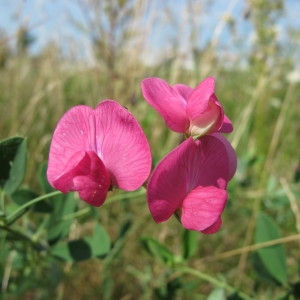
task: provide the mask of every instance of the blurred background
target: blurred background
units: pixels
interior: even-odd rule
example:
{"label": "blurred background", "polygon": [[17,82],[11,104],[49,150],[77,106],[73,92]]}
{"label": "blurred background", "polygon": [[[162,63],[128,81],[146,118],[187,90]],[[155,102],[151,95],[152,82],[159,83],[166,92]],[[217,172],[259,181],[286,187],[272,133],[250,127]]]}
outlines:
{"label": "blurred background", "polygon": [[[234,126],[234,132],[227,136],[238,154],[238,171],[229,186],[229,202],[223,214],[223,226],[216,235],[197,234],[195,251],[185,263],[192,268],[218,278],[249,295],[255,294],[257,299],[279,299],[289,289],[299,289],[300,179],[300,116],[300,2],[296,0],[185,0],[172,1],[146,0],[68,0],[64,1],[28,0],[5,1],[0,0],[0,140],[17,135],[27,137],[29,153],[24,184],[41,194],[37,169],[47,160],[52,134],[58,121],[65,112],[74,105],[85,104],[94,107],[103,99],[115,99],[130,110],[141,124],[150,142],[153,155],[153,166],[181,141],[178,134],[170,132],[161,118],[141,96],[140,83],[143,78],[153,76],[160,77],[172,84],[181,83],[194,87],[207,76],[216,77],[216,95]],[[140,192],[132,197],[126,196],[94,210],[82,218],[74,218],[66,239],[70,240],[86,235],[97,221],[107,230],[112,241],[112,249],[106,257],[76,262],[59,261],[37,252],[25,244],[10,243],[2,239],[0,246],[0,274],[3,299],[205,299],[215,290],[212,284],[191,275],[177,276],[171,266],[151,255],[142,242],[143,236],[150,236],[171,250],[175,258],[180,256],[184,231],[175,218],[159,225],[155,224],[148,211],[144,193]],[[258,220],[262,212],[278,230],[278,238],[285,254],[286,286],[273,276],[267,276],[261,268],[255,250],[251,247],[257,242]],[[38,225],[41,216],[29,213],[21,225],[31,228]]]}

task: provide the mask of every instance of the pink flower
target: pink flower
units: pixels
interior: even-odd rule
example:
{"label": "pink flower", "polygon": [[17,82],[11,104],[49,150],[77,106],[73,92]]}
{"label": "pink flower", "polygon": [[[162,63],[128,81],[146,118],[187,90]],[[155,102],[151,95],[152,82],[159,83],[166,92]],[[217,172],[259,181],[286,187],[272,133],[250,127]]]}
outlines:
{"label": "pink flower", "polygon": [[129,112],[115,101],[107,100],[100,103],[95,109],[82,105],[74,107],[67,112],[58,123],[51,142],[47,175],[49,183],[55,188],[65,193],[69,191],[77,191],[83,200],[94,206],[101,206],[105,200],[107,192],[114,186],[127,191],[131,191],[140,187],[148,177],[151,169],[151,154],[148,142],[139,124]]}
{"label": "pink flower", "polygon": [[208,77],[203,81],[194,89],[182,84],[177,84],[172,87],[166,82],[159,78],[148,78],[143,80],[141,86],[143,95],[152,107],[160,113],[169,127],[175,132],[184,133],[187,137],[192,136],[196,138],[210,133],[217,132],[229,133],[233,130],[231,122],[224,112],[222,107],[214,93],[215,87],[215,81],[213,77]]}
{"label": "pink flower", "polygon": [[175,213],[180,220],[182,224],[186,229],[200,231],[204,233],[213,233],[217,231],[221,225],[221,216],[227,200],[227,194],[226,189],[228,181],[233,177],[236,169],[236,156],[234,151],[229,142],[220,133],[216,133],[211,135],[207,135],[198,140],[194,141],[191,137],[178,146],[160,161],[150,177],[147,189],[147,200],[150,211],[155,221],[159,223],[167,220]]}

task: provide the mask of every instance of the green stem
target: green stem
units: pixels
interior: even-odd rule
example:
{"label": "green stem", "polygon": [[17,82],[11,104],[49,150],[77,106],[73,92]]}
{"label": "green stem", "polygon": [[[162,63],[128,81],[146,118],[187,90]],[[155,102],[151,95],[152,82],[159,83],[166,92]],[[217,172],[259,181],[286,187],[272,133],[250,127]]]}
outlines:
{"label": "green stem", "polygon": [[45,199],[52,197],[54,197],[61,194],[61,192],[59,191],[55,191],[38,197],[31,200],[21,206],[10,214],[7,218],[7,223],[13,223],[11,222],[15,220],[13,219],[24,211],[23,210]]}
{"label": "green stem", "polygon": [[233,287],[224,282],[217,279],[209,275],[204,273],[197,270],[192,269],[187,267],[182,267],[184,268],[179,268],[177,269],[179,273],[183,273],[192,275],[208,282],[216,286],[224,289],[230,293],[234,293],[236,292],[240,298],[247,300],[253,300],[255,299],[249,296],[244,293],[237,290]]}
{"label": "green stem", "polygon": [[61,221],[65,221],[73,219],[84,215],[90,212],[90,207],[86,207],[73,213],[68,214],[63,216],[61,219]]}
{"label": "green stem", "polygon": [[13,236],[14,238],[18,238],[26,241],[30,243],[35,249],[39,251],[46,250],[47,250],[46,247],[39,243],[33,240],[30,236],[25,233],[24,233],[19,230],[13,229],[10,227],[0,225],[0,229],[1,229],[7,232]]}
{"label": "green stem", "polygon": [[48,223],[49,219],[49,216],[47,216],[47,217],[43,219],[42,223],[40,225],[37,229],[35,233],[32,236],[32,241],[36,242],[38,241],[40,236]]}
{"label": "green stem", "polygon": [[129,199],[144,195],[146,192],[146,190],[144,189],[139,189],[139,190],[129,193],[124,193],[118,194],[108,198],[104,203],[105,204],[103,205],[108,204],[124,199]]}
{"label": "green stem", "polygon": [[5,211],[4,198],[5,193],[4,190],[0,189],[0,211],[4,212],[2,213],[5,214]]}

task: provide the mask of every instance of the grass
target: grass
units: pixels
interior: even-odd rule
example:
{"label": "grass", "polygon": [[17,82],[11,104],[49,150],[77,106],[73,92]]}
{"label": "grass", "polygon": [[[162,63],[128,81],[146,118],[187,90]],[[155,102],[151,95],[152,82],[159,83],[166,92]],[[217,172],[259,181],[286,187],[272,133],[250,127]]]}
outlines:
{"label": "grass", "polygon": [[[187,69],[175,47],[169,58],[156,65],[148,66],[140,60],[134,48],[117,56],[113,69],[109,70],[105,62],[100,61],[92,67],[84,67],[72,64],[67,59],[60,57],[56,46],[33,57],[24,53],[9,56],[0,70],[0,139],[16,135],[28,137],[29,155],[27,173],[24,183],[39,192],[37,172],[41,164],[47,160],[49,146],[54,128],[64,112],[74,105],[83,104],[95,107],[101,99],[115,99],[128,108],[142,125],[151,145],[154,165],[180,141],[178,135],[170,132],[158,114],[143,100],[139,86],[142,79],[149,76],[159,76],[173,84],[181,82],[193,87],[207,75],[215,76],[217,81],[216,93],[226,112],[233,122],[235,130],[228,137],[237,151],[239,162],[237,174],[229,186],[230,199],[223,215],[223,227],[216,235],[197,235],[197,250],[186,264],[195,271],[200,271],[244,292],[249,297],[255,293],[258,299],[277,299],[284,294],[284,288],[260,278],[254,263],[258,248],[266,245],[256,245],[254,239],[257,216],[261,211],[271,216],[280,229],[282,237],[274,242],[285,246],[287,259],[289,283],[299,282],[299,241],[300,237],[299,178],[299,97],[300,87],[299,82],[289,82],[286,75],[293,70],[291,60],[278,52],[273,52],[272,65],[268,64],[256,56],[239,58],[250,62],[245,70],[237,66],[227,69],[218,58],[216,44],[214,49],[208,46],[197,56],[192,69]],[[17,252],[25,249],[0,250],[0,260],[3,267],[2,278],[8,278],[7,286],[2,284],[3,299],[13,299],[18,295],[25,299],[68,299],[71,294],[73,299],[110,299],[156,299],[164,299],[162,291],[168,284],[175,284],[173,268],[150,256],[144,249],[140,240],[141,236],[151,236],[180,256],[183,230],[175,219],[156,225],[149,214],[144,195],[109,202],[85,218],[80,218],[72,224],[70,238],[83,236],[89,232],[97,219],[107,229],[115,246],[113,251],[104,259],[94,259],[74,264],[45,260],[33,251],[22,256]],[[188,271],[182,279],[187,286],[178,289],[173,299],[205,299],[214,288],[213,284]],[[30,223],[30,217],[21,221],[21,226]],[[264,44],[262,40],[260,49],[264,50]]]}

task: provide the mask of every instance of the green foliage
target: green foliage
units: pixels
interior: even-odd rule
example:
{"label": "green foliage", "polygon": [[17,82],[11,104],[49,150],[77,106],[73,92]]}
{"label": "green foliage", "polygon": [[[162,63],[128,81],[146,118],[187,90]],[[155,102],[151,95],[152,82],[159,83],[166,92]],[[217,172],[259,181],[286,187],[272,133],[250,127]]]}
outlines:
{"label": "green foliage", "polygon": [[6,193],[11,194],[15,191],[24,179],[26,163],[27,156],[27,152],[26,139],[19,137],[15,137],[6,139],[0,142],[0,163],[1,167],[0,172],[0,188],[3,189]]}
{"label": "green foliage", "polygon": [[199,233],[195,231],[185,230],[184,229],[182,239],[183,253],[182,255],[184,259],[187,259],[191,257],[196,253],[198,246],[198,241]]}
{"label": "green foliage", "polygon": [[159,258],[160,260],[168,265],[172,265],[174,263],[175,259],[174,255],[173,254],[167,247],[160,243],[158,241],[151,237],[142,237],[141,241],[144,247],[148,252],[150,254],[155,258]]}
{"label": "green foliage", "polygon": [[[260,249],[258,251],[259,256],[265,268],[273,278],[275,278],[280,284],[285,285],[287,282],[287,277],[286,256],[283,245],[279,244],[277,245],[271,246]],[[278,228],[272,219],[268,216],[266,214],[260,213],[257,221],[255,235],[255,242],[260,243],[267,242],[281,237]]]}
{"label": "green foliage", "polygon": [[110,248],[110,240],[107,232],[103,229],[101,225],[97,224],[96,223],[92,236],[86,237],[81,239],[75,240],[70,241],[67,243],[62,242],[57,244],[51,248],[51,253],[52,255],[65,261],[75,262],[93,258],[94,257],[103,257],[109,252]]}
{"label": "green foliage", "polygon": [[218,289],[214,289],[209,295],[207,299],[208,300],[226,300],[226,295],[224,289],[220,288],[216,288]]}
{"label": "green foliage", "polygon": [[[70,229],[76,217],[85,214],[90,210],[83,209],[78,210],[77,201],[72,193],[64,195],[54,190],[46,180],[46,165],[42,165],[39,174],[39,179],[42,195],[27,187],[19,187],[25,176],[26,159],[27,155],[26,140],[20,137],[2,140],[0,144],[1,179],[1,189],[0,239],[2,247],[0,251],[0,266],[5,270],[0,272],[2,280],[2,286],[8,291],[8,295],[21,296],[42,280],[40,273],[53,267],[55,271],[59,273],[48,287],[57,288],[62,273],[59,269],[59,260],[73,262],[80,261],[96,257],[103,258],[110,250],[110,239],[105,229],[99,224],[95,225],[92,235],[78,239],[69,240]],[[21,226],[23,216],[31,212],[30,222],[26,222]],[[20,277],[25,278],[35,278],[34,282],[26,280],[19,285]],[[32,267],[36,265],[38,260],[42,260],[44,264],[38,264],[39,268],[36,272]],[[6,273],[7,268],[13,268],[16,276]],[[9,278],[10,282],[9,289],[7,286]]]}
{"label": "green foliage", "polygon": [[58,241],[63,238],[69,233],[70,227],[73,221],[73,218],[67,217],[74,213],[77,205],[73,194],[69,194],[65,195],[59,195],[51,199],[51,203],[54,211],[50,215],[46,226],[47,228],[47,238],[50,244],[54,244]]}

